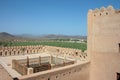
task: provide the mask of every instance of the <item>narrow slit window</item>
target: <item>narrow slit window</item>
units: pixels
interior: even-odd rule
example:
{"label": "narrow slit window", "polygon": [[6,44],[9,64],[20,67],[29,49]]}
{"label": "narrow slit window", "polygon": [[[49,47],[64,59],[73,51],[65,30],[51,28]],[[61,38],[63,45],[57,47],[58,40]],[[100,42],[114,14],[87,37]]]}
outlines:
{"label": "narrow slit window", "polygon": [[120,42],[118,45],[119,52],[120,54]]}
{"label": "narrow slit window", "polygon": [[0,52],[0,56],[2,56],[2,52]]}

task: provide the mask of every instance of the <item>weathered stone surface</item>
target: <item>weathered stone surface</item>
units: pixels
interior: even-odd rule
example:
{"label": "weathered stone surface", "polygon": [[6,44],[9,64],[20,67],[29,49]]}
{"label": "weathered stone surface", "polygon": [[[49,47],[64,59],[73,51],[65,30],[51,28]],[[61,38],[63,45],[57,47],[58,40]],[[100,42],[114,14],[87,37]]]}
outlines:
{"label": "weathered stone surface", "polygon": [[111,6],[107,7],[109,8],[104,8],[104,7],[99,10],[96,11],[96,9],[91,12],[88,13],[88,40],[87,49],[88,55],[91,56],[91,63],[90,80],[116,80],[117,76],[116,77],[116,72],[120,72],[120,40],[120,10],[116,10]]}

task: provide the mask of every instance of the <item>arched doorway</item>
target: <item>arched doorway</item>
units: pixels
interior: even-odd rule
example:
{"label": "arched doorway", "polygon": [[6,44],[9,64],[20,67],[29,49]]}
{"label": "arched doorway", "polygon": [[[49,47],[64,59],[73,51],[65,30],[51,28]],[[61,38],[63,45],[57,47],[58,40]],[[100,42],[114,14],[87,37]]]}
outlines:
{"label": "arched doorway", "polygon": [[28,49],[27,52],[28,53],[29,53]]}
{"label": "arched doorway", "polygon": [[15,52],[14,50],[14,54],[15,56]]}
{"label": "arched doorway", "polygon": [[7,55],[7,51],[5,51],[5,57]]}
{"label": "arched doorway", "polygon": [[11,56],[11,51],[9,52],[10,54]]}
{"label": "arched doorway", "polygon": [[18,50],[18,56],[20,52]]}

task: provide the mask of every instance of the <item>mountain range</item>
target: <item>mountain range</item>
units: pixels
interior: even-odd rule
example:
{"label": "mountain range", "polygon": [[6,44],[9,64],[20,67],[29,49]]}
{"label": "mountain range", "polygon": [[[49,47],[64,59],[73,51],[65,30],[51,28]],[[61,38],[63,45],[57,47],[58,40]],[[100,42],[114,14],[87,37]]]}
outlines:
{"label": "mountain range", "polygon": [[87,36],[83,36],[75,35],[77,36],[65,35],[58,35],[54,34],[42,35],[38,35],[38,36],[27,34],[15,35],[5,32],[0,32],[0,40],[10,40],[21,39],[19,40],[23,39],[21,40],[25,39],[23,40],[30,39],[69,39],[67,38],[72,39],[87,39]]}

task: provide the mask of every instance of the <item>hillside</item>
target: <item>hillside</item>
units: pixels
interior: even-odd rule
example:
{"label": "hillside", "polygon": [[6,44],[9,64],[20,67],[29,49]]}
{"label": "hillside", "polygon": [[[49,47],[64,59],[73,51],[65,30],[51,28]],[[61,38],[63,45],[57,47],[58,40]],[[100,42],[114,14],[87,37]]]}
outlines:
{"label": "hillside", "polygon": [[86,41],[87,37],[88,36],[78,36],[80,35],[76,36],[65,35],[61,35],[52,34],[44,35],[39,35],[35,36],[37,35],[33,35],[27,34],[28,35],[24,34],[20,35],[15,35],[5,32],[0,32],[0,41],[5,41],[3,40],[7,41],[5,40],[9,41],[10,40],[49,40],[53,39],[51,40],[56,39],[85,39]]}
{"label": "hillside", "polygon": [[11,34],[4,32],[0,32],[0,40],[11,40],[15,39],[15,36]]}
{"label": "hillside", "polygon": [[56,39],[71,39],[69,38],[78,39],[87,39],[87,36],[83,36],[77,35],[78,36],[65,35],[61,35],[49,34],[50,35],[45,35],[41,37],[43,38]]}

